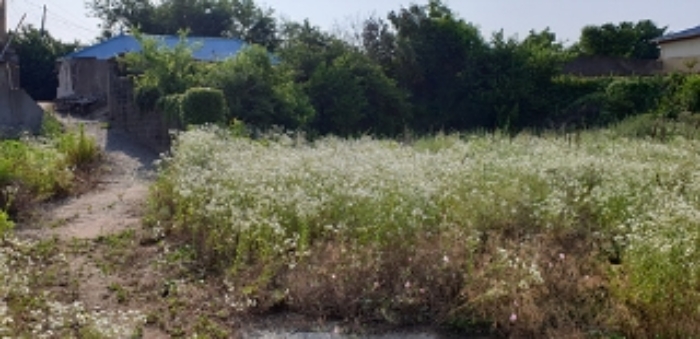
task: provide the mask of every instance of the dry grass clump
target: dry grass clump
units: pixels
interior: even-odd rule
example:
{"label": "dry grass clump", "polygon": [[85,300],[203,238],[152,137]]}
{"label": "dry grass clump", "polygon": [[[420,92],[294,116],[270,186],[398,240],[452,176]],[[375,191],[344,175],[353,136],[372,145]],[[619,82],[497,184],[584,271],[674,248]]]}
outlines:
{"label": "dry grass clump", "polygon": [[698,333],[700,295],[697,266],[700,256],[696,246],[700,228],[699,142],[677,138],[665,142],[619,138],[605,131],[581,134],[574,143],[567,138],[489,135],[464,137],[440,136],[407,144],[367,138],[356,140],[325,139],[311,143],[279,135],[261,140],[234,138],[222,130],[207,128],[181,134],[151,196],[150,225],[192,245],[202,266],[224,274],[229,284],[228,300],[233,307],[259,312],[287,308],[318,316],[402,324],[425,323],[468,328],[485,328],[513,336],[585,337],[602,335],[659,336],[686,336]]}

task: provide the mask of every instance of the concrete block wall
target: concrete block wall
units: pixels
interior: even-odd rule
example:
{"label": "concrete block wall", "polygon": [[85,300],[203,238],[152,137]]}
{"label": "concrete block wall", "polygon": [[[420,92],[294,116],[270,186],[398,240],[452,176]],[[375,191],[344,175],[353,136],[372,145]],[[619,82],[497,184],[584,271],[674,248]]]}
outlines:
{"label": "concrete block wall", "polygon": [[142,112],[134,100],[134,87],[131,79],[124,77],[119,77],[113,71],[114,76],[111,79],[108,99],[109,111],[109,122],[111,128],[118,128],[124,130],[138,142],[151,149],[159,153],[167,151],[170,147],[171,141],[169,130],[176,126],[167,122],[164,115],[157,111],[149,112]]}

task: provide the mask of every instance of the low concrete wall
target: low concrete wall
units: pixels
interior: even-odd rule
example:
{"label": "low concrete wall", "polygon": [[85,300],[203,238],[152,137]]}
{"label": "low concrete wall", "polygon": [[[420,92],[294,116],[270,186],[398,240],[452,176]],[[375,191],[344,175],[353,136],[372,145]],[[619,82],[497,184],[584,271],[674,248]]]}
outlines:
{"label": "low concrete wall", "polygon": [[679,72],[686,73],[700,73],[700,57],[681,57],[679,58],[671,58],[662,60],[663,65],[663,69],[665,73]]}
{"label": "low concrete wall", "polygon": [[168,130],[176,128],[176,125],[167,121],[164,114],[156,111],[150,112],[142,112],[134,101],[133,89],[134,89],[131,79],[118,76],[116,71],[113,71],[110,83],[110,88],[108,98],[110,128],[118,128],[124,130],[138,142],[154,151],[160,153],[169,150],[171,143],[171,138]]}
{"label": "low concrete wall", "polygon": [[0,63],[0,136],[5,137],[15,136],[23,132],[27,132],[35,134],[40,131],[44,113],[40,106],[22,89],[11,86],[12,72],[7,63]]}

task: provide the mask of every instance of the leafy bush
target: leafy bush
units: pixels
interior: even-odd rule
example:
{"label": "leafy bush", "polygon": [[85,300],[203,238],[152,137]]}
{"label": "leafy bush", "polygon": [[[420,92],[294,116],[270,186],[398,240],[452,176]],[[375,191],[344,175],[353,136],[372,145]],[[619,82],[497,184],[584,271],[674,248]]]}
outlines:
{"label": "leafy bush", "polygon": [[406,96],[396,85],[394,81],[388,78],[379,66],[373,63],[367,58],[357,53],[349,52],[337,58],[330,64],[319,66],[312,75],[307,85],[307,91],[317,113],[313,127],[323,135],[332,134],[343,136],[371,133],[375,135],[393,136],[398,134],[404,130],[409,122],[409,108]]}
{"label": "leafy bush", "polygon": [[186,32],[180,32],[180,42],[172,48],[160,46],[156,38],[145,37],[139,32],[135,32],[135,36],[142,48],[139,53],[129,53],[120,59],[134,78],[135,82],[135,99],[140,108],[147,111],[152,110],[161,96],[182,93],[189,88],[194,87],[200,82],[199,75],[201,77],[203,65],[195,60],[192,55],[192,49],[198,47],[188,45],[186,38]]}
{"label": "leafy bush", "polygon": [[[196,125],[208,123],[224,123],[225,105],[224,93],[220,90],[208,88],[191,88],[184,93],[180,101],[180,105],[183,118],[183,122],[187,125]],[[170,104],[176,105],[177,101]]]}
{"label": "leafy bush", "polygon": [[157,107],[161,112],[165,114],[166,118],[169,122],[173,122],[177,125],[182,126],[184,125],[182,108],[182,104],[183,94],[173,94],[164,96],[158,99]]}
{"label": "leafy bush", "polygon": [[648,78],[635,77],[625,78],[617,79],[610,83],[606,89],[606,109],[609,114],[607,122],[613,122],[618,121],[628,116],[643,113],[649,112],[657,108],[662,96],[666,94],[663,90],[663,77],[646,77]]}
{"label": "leafy bush", "polygon": [[680,98],[680,102],[682,106],[682,109],[688,111],[696,113],[700,113],[700,75],[693,74],[686,77],[680,90],[678,94]]}
{"label": "leafy bush", "polygon": [[134,98],[135,102],[141,111],[143,113],[150,112],[155,108],[157,103],[159,99],[163,94],[160,88],[153,84],[144,84],[135,87],[134,92]]}
{"label": "leafy bush", "polygon": [[493,135],[444,138],[427,147],[424,140],[414,147],[392,141],[324,139],[309,143],[280,136],[262,141],[231,137],[228,130],[198,129],[181,134],[151,196],[151,218],[177,239],[186,239],[197,252],[201,265],[224,273],[235,300],[230,302],[264,311],[281,305],[314,315],[405,323],[488,324],[515,337],[584,336],[591,327],[605,335],[676,337],[699,333],[700,271],[693,268],[700,262],[697,197],[700,193],[697,168],[699,143],[678,138],[662,144],[655,140],[609,137],[610,132],[582,133],[574,144],[569,138]]}
{"label": "leafy bush", "polygon": [[293,129],[304,127],[314,115],[314,111],[301,87],[294,82],[292,73],[273,65],[270,54],[261,46],[252,46],[240,52],[235,58],[210,66],[204,82],[206,86],[223,90],[228,108],[227,120],[239,119],[252,126],[265,129],[275,125]]}

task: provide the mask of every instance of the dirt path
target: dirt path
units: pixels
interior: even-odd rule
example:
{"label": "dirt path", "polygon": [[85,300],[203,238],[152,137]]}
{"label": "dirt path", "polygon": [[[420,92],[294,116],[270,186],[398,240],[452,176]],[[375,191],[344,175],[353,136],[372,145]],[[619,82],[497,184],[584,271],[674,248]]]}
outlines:
{"label": "dirt path", "polygon": [[86,133],[94,137],[104,153],[105,161],[105,174],[101,177],[97,188],[85,194],[60,202],[45,206],[44,216],[50,226],[26,231],[42,238],[57,236],[64,240],[77,239],[95,239],[102,236],[116,233],[139,226],[148,188],[154,177],[154,161],[158,158],[157,154],[137,144],[122,131],[109,129],[99,119],[84,119],[69,117],[61,117],[66,125],[75,127],[83,123]]}
{"label": "dirt path", "polygon": [[98,319],[97,323],[119,329],[102,335],[111,338],[156,338],[185,337],[185,333],[198,333],[212,338],[299,339],[332,338],[340,339],[357,338],[388,339],[401,338],[430,339],[441,337],[427,332],[365,336],[341,335],[331,323],[305,332],[297,329],[307,327],[304,320],[294,319],[282,322],[278,319],[245,321],[234,316],[223,295],[227,291],[217,279],[204,280],[204,276],[197,276],[189,267],[188,251],[169,246],[168,242],[157,243],[150,241],[141,223],[149,186],[155,178],[155,162],[159,156],[129,138],[123,131],[108,129],[101,118],[85,119],[62,117],[63,122],[70,126],[84,125],[87,133],[95,138],[104,153],[105,170],[97,187],[82,195],[43,206],[42,220],[35,225],[23,225],[18,229],[19,236],[39,241],[54,240],[63,260],[68,282],[56,285],[52,282],[48,284],[53,296],[72,305],[78,305],[82,311]]}
{"label": "dirt path", "polygon": [[157,329],[144,327],[144,318],[153,311],[151,302],[135,295],[137,290],[141,296],[156,288],[154,281],[162,277],[152,262],[158,249],[140,246],[135,234],[143,229],[141,223],[149,186],[155,177],[154,162],[158,159],[158,155],[135,142],[123,131],[108,128],[103,115],[83,118],[59,116],[64,125],[74,129],[83,124],[86,134],[94,137],[103,154],[103,162],[97,186],[84,194],[61,201],[43,205],[38,213],[38,219],[29,224],[19,226],[17,235],[21,238],[39,241],[54,241],[65,260],[69,278],[72,283],[57,290],[56,295],[58,299],[64,299],[101,318],[115,328],[124,329],[120,334],[102,334],[108,337],[126,337],[141,329],[144,338],[168,338],[163,332]]}

